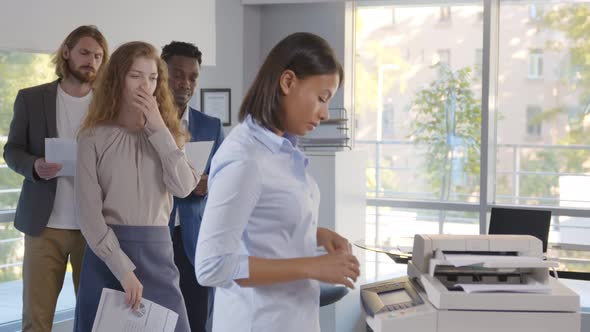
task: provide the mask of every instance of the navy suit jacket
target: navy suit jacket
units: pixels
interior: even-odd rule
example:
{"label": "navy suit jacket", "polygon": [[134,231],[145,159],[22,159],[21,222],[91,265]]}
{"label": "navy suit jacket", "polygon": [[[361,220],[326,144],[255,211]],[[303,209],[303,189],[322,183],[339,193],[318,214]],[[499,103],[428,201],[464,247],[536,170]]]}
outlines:
{"label": "navy suit jacket", "polygon": [[[194,264],[195,253],[201,221],[207,197],[205,196],[198,196],[192,193],[185,198],[174,197],[174,203],[169,222],[171,233],[173,235],[175,224],[175,217],[177,209],[179,214],[181,236],[185,252],[190,262]],[[191,142],[202,141],[214,141],[213,145],[204,173],[208,175],[211,159],[223,141],[224,137],[221,121],[217,118],[209,116],[189,107],[189,130],[191,137]]]}

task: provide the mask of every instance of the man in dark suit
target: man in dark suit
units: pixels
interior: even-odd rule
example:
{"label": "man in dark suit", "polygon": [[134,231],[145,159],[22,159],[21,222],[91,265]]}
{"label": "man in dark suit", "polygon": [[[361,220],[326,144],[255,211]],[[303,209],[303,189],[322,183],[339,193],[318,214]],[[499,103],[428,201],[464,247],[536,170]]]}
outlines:
{"label": "man in dark suit", "polygon": [[196,170],[203,173],[194,192],[185,198],[174,197],[174,204],[169,223],[171,229],[174,248],[174,259],[180,273],[180,286],[185,302],[192,332],[199,332],[208,330],[207,322],[212,310],[214,289],[208,287],[204,287],[198,284],[194,270],[194,260],[197,240],[206,201],[207,189],[207,176],[211,159],[223,140],[224,136],[220,119],[206,115],[188,106],[190,100],[195,90],[202,60],[202,54],[197,47],[192,44],[174,41],[163,48],[161,57],[168,64],[169,84],[181,122],[190,133],[192,142],[201,141],[214,141],[205,170]]}
{"label": "man in dark suit", "polygon": [[95,26],[80,26],[68,35],[54,56],[55,71],[59,79],[53,82],[25,89],[19,91],[14,104],[14,113],[4,151],[4,159],[10,168],[25,177],[14,218],[15,227],[25,234],[25,242],[23,266],[23,308],[22,331],[51,332],[57,299],[63,284],[68,258],[72,264],[74,286],[77,291],[83,253],[86,244],[79,230],[74,207],[74,176],[57,176],[63,165],[45,162],[45,138],[75,139],[76,133],[92,97],[92,85],[100,69],[108,57],[108,47],[104,37]]}

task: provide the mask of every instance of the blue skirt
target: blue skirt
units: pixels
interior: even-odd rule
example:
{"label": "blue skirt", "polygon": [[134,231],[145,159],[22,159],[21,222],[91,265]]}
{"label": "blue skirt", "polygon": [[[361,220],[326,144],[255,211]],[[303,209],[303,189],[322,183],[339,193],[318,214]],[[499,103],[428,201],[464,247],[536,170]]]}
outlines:
{"label": "blue skirt", "polygon": [[[118,238],[121,248],[136,266],[135,274],[143,286],[143,297],[176,312],[179,316],[175,332],[190,332],[185,304],[179,286],[179,272],[174,263],[172,245],[169,228],[165,226],[135,226],[109,225]],[[87,247],[83,260],[75,313],[74,332],[91,332],[103,287],[123,291],[121,284],[111,272],[105,263]]]}

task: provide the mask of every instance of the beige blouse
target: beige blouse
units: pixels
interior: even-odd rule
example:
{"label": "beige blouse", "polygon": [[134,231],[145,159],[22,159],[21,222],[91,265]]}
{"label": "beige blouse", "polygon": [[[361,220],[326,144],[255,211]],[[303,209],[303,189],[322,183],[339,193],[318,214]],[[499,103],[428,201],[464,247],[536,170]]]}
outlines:
{"label": "beige blouse", "polygon": [[135,265],[121,249],[117,237],[108,225],[153,226],[168,226],[172,204],[172,195],[185,198],[196,186],[198,178],[182,150],[177,147],[173,138],[166,127],[153,132],[147,129],[134,132],[115,125],[104,125],[84,133],[78,139],[78,149],[76,183],[76,202],[79,226],[89,246],[95,254],[103,260],[118,280],[122,279],[127,273],[135,269]]}

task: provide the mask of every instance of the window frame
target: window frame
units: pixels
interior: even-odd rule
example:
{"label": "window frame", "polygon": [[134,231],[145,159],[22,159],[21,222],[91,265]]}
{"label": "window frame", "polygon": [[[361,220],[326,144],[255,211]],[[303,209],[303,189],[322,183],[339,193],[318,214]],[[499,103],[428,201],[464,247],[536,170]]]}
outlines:
{"label": "window frame", "polygon": [[542,107],[538,105],[527,105],[525,114],[526,118],[526,127],[525,132],[527,137],[537,139],[541,138],[542,134],[542,122],[536,123],[530,123],[542,113]]}
{"label": "window frame", "polygon": [[537,80],[539,79],[543,79],[544,75],[544,54],[543,50],[537,49],[530,49],[528,57],[528,78]]}
{"label": "window frame", "polygon": [[439,22],[442,23],[450,23],[452,20],[452,13],[451,6],[442,6],[440,7],[439,16]]}

